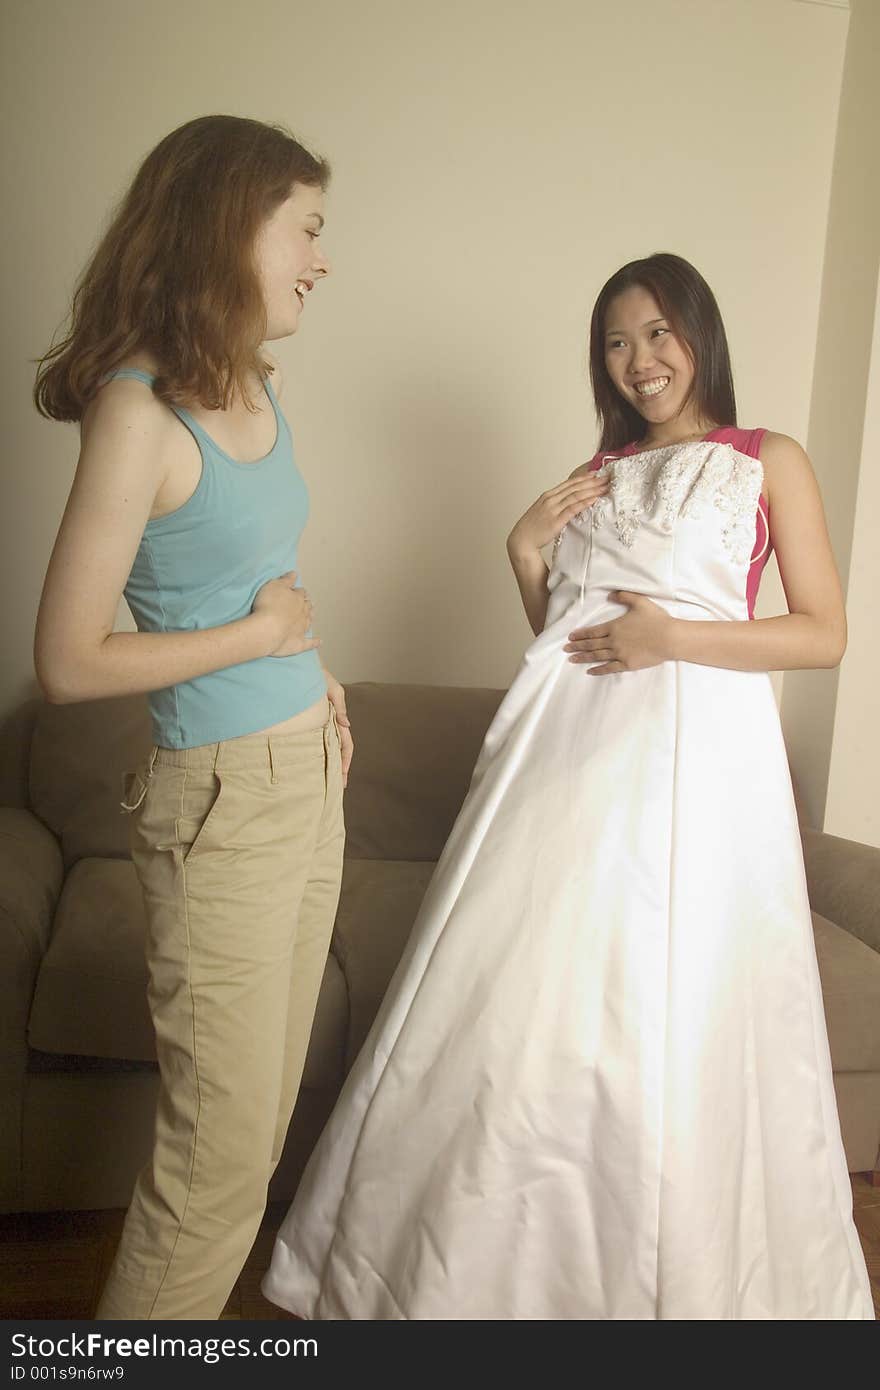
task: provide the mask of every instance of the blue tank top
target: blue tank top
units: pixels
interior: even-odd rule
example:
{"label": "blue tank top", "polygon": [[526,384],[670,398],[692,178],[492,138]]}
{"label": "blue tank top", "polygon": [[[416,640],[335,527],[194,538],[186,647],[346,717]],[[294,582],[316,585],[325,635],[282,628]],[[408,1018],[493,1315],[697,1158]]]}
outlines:
{"label": "blue tank top", "polygon": [[[192,496],[175,511],[147,522],[124,592],[139,631],[157,632],[190,631],[220,626],[249,615],[257,591],[265,582],[297,567],[297,545],[308,515],[308,491],[294,461],[290,431],[268,379],[264,385],[276,419],[276,440],[270,452],[254,463],[238,463],[225,453],[185,409],[171,407],[196,440],[203,461],[200,480]],[[316,649],[289,657],[260,657],[149,694],[154,742],[172,749],[188,748],[260,731],[308,708],[326,694],[326,682]],[[151,386],[155,378],[140,369],[125,368],[106,378],[131,377]]]}

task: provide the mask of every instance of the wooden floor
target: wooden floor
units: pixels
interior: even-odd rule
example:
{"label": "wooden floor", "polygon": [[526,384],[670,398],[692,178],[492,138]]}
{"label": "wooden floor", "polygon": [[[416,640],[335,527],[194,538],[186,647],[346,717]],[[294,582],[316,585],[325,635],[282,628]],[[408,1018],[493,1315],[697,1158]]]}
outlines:
{"label": "wooden floor", "polygon": [[[122,1224],[122,1211],[29,1214],[0,1217],[0,1318],[19,1320],[44,1319],[90,1319],[114,1255]],[[222,1315],[223,1319],[288,1320],[290,1316],[265,1300],[259,1292],[259,1282],[269,1262],[274,1237],[286,1211],[284,1205],[270,1206],[252,1251]],[[855,1221],[866,1257],[876,1312],[880,1319],[880,1186],[872,1186],[867,1175],[852,1175]]]}

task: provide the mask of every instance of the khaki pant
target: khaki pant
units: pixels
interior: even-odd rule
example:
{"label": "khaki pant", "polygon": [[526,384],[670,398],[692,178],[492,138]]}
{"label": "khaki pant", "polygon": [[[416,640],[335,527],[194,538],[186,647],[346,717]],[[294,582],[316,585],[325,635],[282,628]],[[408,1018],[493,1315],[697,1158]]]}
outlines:
{"label": "khaki pant", "polygon": [[268,1181],[282,1151],[300,1080],[338,901],[344,840],[340,745],[333,715],[323,729],[276,736],[260,734],[182,752],[157,748],[125,798],[132,815],[132,849],[146,904],[148,927],[149,1001],[155,1029],[161,1077],[153,1156],[137,1181],[118,1253],[96,1317],[126,1319],[217,1319],[248,1255],[264,1211]]}

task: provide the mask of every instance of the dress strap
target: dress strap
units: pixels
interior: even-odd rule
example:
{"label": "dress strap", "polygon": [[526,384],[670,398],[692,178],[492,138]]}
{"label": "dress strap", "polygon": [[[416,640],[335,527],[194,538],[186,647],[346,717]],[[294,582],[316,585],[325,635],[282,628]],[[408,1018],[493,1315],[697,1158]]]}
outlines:
{"label": "dress strap", "polygon": [[761,443],[766,432],[764,427],[749,430],[731,426],[723,426],[711,432],[706,438],[717,442],[730,444],[741,454],[758,459]]}
{"label": "dress strap", "polygon": [[121,368],[110,372],[103,379],[104,383],[114,379],[129,378],[138,380],[149,386],[153,385],[156,379],[156,376],[141,369],[133,368]]}
{"label": "dress strap", "polygon": [[[200,446],[203,440],[216,449],[214,442],[187,410],[171,403],[170,408],[173,412],[193,435]],[[107,374],[102,383],[103,385],[114,379],[134,379],[140,381],[146,385],[152,387],[156,379],[156,375],[141,369],[131,367],[117,369]]]}
{"label": "dress strap", "polygon": [[761,427],[748,431],[743,431],[743,444],[741,452],[753,458],[759,458],[759,453],[761,444],[766,431],[765,427]]}

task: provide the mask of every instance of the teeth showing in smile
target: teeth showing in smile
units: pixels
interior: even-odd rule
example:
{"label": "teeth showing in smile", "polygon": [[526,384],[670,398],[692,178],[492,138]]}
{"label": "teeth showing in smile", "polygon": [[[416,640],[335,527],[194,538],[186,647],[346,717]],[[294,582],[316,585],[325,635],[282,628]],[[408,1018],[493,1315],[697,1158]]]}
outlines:
{"label": "teeth showing in smile", "polygon": [[299,299],[301,306],[304,302],[304,296],[310,291],[311,286],[308,282],[302,281],[297,281],[294,289],[296,294]]}
{"label": "teeth showing in smile", "polygon": [[670,379],[668,376],[664,376],[633,384],[637,394],[643,397],[652,397],[658,395],[668,386]]}

